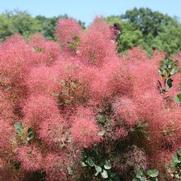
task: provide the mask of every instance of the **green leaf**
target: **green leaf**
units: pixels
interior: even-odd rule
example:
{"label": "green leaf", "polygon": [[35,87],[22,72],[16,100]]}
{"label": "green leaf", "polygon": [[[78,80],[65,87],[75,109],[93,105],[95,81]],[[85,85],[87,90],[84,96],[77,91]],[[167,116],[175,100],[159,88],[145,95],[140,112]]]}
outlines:
{"label": "green leaf", "polygon": [[14,125],[16,132],[16,134],[22,134],[23,132],[23,128],[24,130],[22,123],[20,122],[16,122]]}
{"label": "green leaf", "polygon": [[34,140],[35,134],[32,128],[29,128],[28,131],[27,141],[29,141],[27,142],[31,141],[33,138]]}
{"label": "green leaf", "polygon": [[152,178],[158,177],[159,173],[159,171],[155,169],[151,169],[147,171],[147,175],[151,177]]}
{"label": "green leaf", "polygon": [[170,78],[168,79],[167,80],[167,84],[170,89],[172,86],[172,82],[174,81]]}
{"label": "green leaf", "polygon": [[176,177],[174,178],[180,179],[181,177],[181,175],[177,174],[173,175]]}
{"label": "green leaf", "polygon": [[95,169],[96,171],[95,176],[99,176],[97,175],[102,172],[102,168],[100,166],[96,166],[95,164]]}
{"label": "green leaf", "polygon": [[136,173],[136,178],[140,179],[141,178],[145,175],[144,174],[142,170],[138,170]]}
{"label": "green leaf", "polygon": [[111,169],[111,165],[110,160],[106,160],[104,166],[104,167],[106,170],[110,170]]}
{"label": "green leaf", "polygon": [[87,165],[91,167],[94,167],[95,165],[94,161],[89,157],[88,157],[86,161]]}
{"label": "green leaf", "polygon": [[180,103],[181,101],[181,93],[179,94],[175,97],[175,101],[176,103]]}
{"label": "green leaf", "polygon": [[178,156],[181,156],[181,150],[180,148],[177,152]]}
{"label": "green leaf", "polygon": [[173,75],[177,73],[177,67],[173,67],[171,71],[170,72],[171,75]]}
{"label": "green leaf", "polygon": [[175,166],[180,163],[181,163],[181,161],[176,154],[175,156],[174,154],[173,159],[173,163]]}
{"label": "green leaf", "polygon": [[105,130],[101,130],[103,131],[98,132],[98,136],[104,136],[106,131]]}
{"label": "green leaf", "polygon": [[108,177],[108,174],[106,170],[103,170],[103,172],[101,172],[101,176],[105,179],[109,178]]}
{"label": "green leaf", "polygon": [[86,167],[88,165],[84,162],[81,162],[82,167]]}
{"label": "green leaf", "polygon": [[140,181],[136,178],[132,178],[134,179],[131,181]]}
{"label": "green leaf", "polygon": [[106,120],[106,117],[103,115],[99,114],[98,116],[97,114],[97,119],[98,123],[103,124],[105,124]]}

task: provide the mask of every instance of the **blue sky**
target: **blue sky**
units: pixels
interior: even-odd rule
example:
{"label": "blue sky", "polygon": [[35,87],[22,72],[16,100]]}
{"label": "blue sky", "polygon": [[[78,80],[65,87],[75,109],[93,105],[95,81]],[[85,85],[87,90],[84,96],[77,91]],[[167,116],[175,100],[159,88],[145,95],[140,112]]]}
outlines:
{"label": "blue sky", "polygon": [[181,21],[181,0],[0,0],[0,12],[4,12],[6,10],[12,10],[16,9],[21,10],[25,10],[34,15],[44,15],[49,17],[58,15],[67,14],[77,19],[80,19],[88,24],[92,21],[95,16],[119,15],[125,12],[125,11],[134,7],[148,7],[154,10],[158,10],[164,13],[166,13],[172,16],[177,16]]}

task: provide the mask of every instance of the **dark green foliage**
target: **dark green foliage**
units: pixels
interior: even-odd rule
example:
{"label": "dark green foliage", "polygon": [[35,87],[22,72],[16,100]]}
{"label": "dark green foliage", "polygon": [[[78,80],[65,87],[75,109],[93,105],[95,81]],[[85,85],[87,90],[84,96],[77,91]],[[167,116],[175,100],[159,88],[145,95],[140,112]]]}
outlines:
{"label": "dark green foliage", "polygon": [[1,41],[12,35],[16,33],[23,35],[25,37],[27,37],[34,33],[39,32],[41,32],[41,25],[39,21],[35,19],[30,15],[26,12],[22,11],[14,11],[12,12],[7,12],[0,15],[0,39]]}
{"label": "dark green foliage", "polygon": [[141,145],[145,145],[143,143],[144,141],[149,139],[148,129],[146,128],[148,128],[148,124],[145,122],[140,121],[140,122],[137,123],[134,127],[130,129],[130,134],[129,132],[130,137],[130,141],[134,144],[135,144],[141,147]]}
{"label": "dark green foliage", "polygon": [[115,181],[119,181],[120,180],[118,174],[114,171],[112,167],[111,162],[110,160],[106,159],[106,155],[102,154],[100,154],[100,152],[95,148],[91,150],[84,150],[83,155],[82,153],[83,158],[82,163],[82,167],[86,167],[89,171],[88,173],[92,176],[89,177],[95,178],[94,177],[98,179],[99,180]]}
{"label": "dark green foliage", "polygon": [[181,149],[179,149],[173,156],[172,160],[171,165],[170,165],[167,167],[169,175],[175,180],[176,180],[176,181],[181,179]]}
{"label": "dark green foliage", "polygon": [[153,11],[147,8],[141,8],[139,9],[135,8],[128,11],[124,14],[120,16],[111,16],[106,19],[110,24],[119,23],[121,27],[121,33],[117,39],[118,53],[123,52],[127,50],[136,46],[139,46],[147,50],[150,55],[154,49],[167,52],[169,54],[175,54],[181,50],[181,26],[180,22],[176,19],[169,16],[161,13],[157,11]]}
{"label": "dark green foliage", "polygon": [[179,95],[176,95],[175,99],[176,103],[181,103],[181,93],[177,94]]}
{"label": "dark green foliage", "polygon": [[132,180],[135,181],[158,181],[159,171],[155,169],[150,169],[146,171],[145,171],[141,169],[139,170],[137,170],[135,174],[136,174],[134,179]]}
{"label": "dark green foliage", "polygon": [[175,21],[170,17],[159,12],[155,11],[155,12],[148,8],[141,8],[139,9],[135,8],[132,10],[126,11],[126,13],[120,17],[123,17],[121,18],[127,20],[130,22],[138,29],[142,32],[144,36],[147,35],[151,34],[154,37],[158,36],[159,33],[162,32],[162,26],[166,26],[167,25],[171,22],[171,23]]}
{"label": "dark green foliage", "polygon": [[181,49],[181,26],[180,24],[175,22],[176,23],[169,23],[169,24],[162,27],[162,30],[157,37],[153,40],[153,45],[154,43],[157,49],[167,52],[169,54],[173,54],[178,53]]}
{"label": "dark green foliage", "polygon": [[161,61],[161,63],[160,67],[159,72],[163,79],[163,86],[159,80],[158,83],[159,83],[158,86],[159,88],[161,93],[164,93],[168,91],[173,85],[173,81],[172,76],[174,76],[179,70],[177,63],[177,61],[175,61],[168,57],[165,58],[165,59]]}
{"label": "dark green foliage", "polygon": [[37,172],[32,172],[28,173],[30,172],[26,173],[24,180],[23,178],[23,181],[45,181],[45,179],[46,173],[43,171],[35,171]]}
{"label": "dark green foliage", "polygon": [[118,38],[117,37],[117,42],[118,48],[117,46],[118,52],[122,52],[127,50],[136,46],[139,46],[143,44],[143,35],[141,31],[137,29],[133,28],[135,27],[131,25],[133,24],[123,23],[122,27],[122,31]]}
{"label": "dark green foliage", "polygon": [[117,51],[120,53],[125,51],[136,46],[139,46],[143,44],[143,37],[142,32],[131,23],[124,21],[118,16],[110,16],[105,20],[111,25],[116,24],[120,26],[121,32],[118,36],[116,42],[117,40]]}
{"label": "dark green foliage", "polygon": [[[36,15],[35,20],[38,20],[40,23],[42,28],[41,29],[41,33],[46,37],[49,39],[55,39],[54,33],[55,31],[56,23],[58,19],[57,17],[48,18],[43,16],[37,16]],[[65,17],[66,19],[66,16]]]}
{"label": "dark green foliage", "polygon": [[[46,38],[50,39],[55,40],[55,31],[57,20],[60,19],[68,18],[68,15],[61,15],[54,17],[47,17],[39,15],[39,16],[34,17],[25,11],[9,11],[11,12],[7,12],[0,14],[0,41],[4,40],[8,37],[16,33],[20,34],[27,38],[31,35],[39,32],[43,34]],[[85,24],[83,22],[79,21],[80,25],[84,28],[85,28]]]}
{"label": "dark green foliage", "polygon": [[41,32],[46,38],[50,39],[55,40],[55,34],[56,24],[58,19],[67,19],[68,17],[68,15],[67,15],[52,17],[39,16],[41,15],[37,16],[36,15],[35,20],[38,20],[41,26]]}

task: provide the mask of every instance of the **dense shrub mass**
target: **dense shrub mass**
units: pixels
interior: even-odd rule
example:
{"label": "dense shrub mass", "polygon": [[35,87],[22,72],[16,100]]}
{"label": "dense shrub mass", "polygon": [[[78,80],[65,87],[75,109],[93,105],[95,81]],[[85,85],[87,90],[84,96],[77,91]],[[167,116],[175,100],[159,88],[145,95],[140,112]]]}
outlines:
{"label": "dense shrub mass", "polygon": [[[115,34],[112,28],[101,18],[96,18],[89,28],[84,31],[74,19],[66,19],[58,21],[56,30],[57,42],[48,40],[39,34],[32,36],[30,40],[24,40],[20,35],[15,35],[0,44],[0,180],[16,181],[23,180],[76,181],[87,180],[107,180],[111,181],[122,180],[177,180],[181,177],[180,166],[181,153],[178,151],[181,146],[181,114],[180,103],[181,99],[180,88],[181,79],[180,68],[181,60],[180,55],[173,57],[166,57],[163,52],[154,51],[153,56],[149,58],[144,51],[138,48],[133,48],[123,55],[118,55],[116,51]],[[171,156],[175,154],[174,161]]]}

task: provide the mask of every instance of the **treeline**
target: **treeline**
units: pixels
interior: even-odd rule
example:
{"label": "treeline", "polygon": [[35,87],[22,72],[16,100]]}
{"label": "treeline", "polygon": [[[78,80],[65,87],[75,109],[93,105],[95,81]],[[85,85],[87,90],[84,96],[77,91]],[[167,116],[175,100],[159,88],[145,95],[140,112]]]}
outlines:
{"label": "treeline", "polygon": [[[134,9],[127,11],[122,15],[116,16],[110,16],[105,18],[111,25],[115,24],[120,27],[121,31],[117,38],[117,46],[118,52],[124,52],[132,47],[139,46],[147,50],[148,53],[152,53],[152,50],[156,49],[167,52],[169,55],[177,53],[181,50],[181,24],[177,19],[161,13],[147,8],[139,8],[141,9],[134,8]],[[54,33],[56,25],[57,20],[61,18],[68,18],[67,14],[53,17],[37,16],[33,17],[26,12],[18,11],[14,11],[12,12],[5,12],[0,15],[0,40],[2,41],[8,37],[15,33],[19,33],[25,37],[28,37],[32,34],[39,32],[49,39],[55,39],[55,35]],[[79,21],[79,22],[85,29],[85,23]]]}
{"label": "treeline", "polygon": [[122,31],[117,40],[118,44],[118,52],[121,52],[126,50],[135,46],[140,46],[147,50],[148,53],[151,53],[153,49],[158,49],[158,50],[167,52],[169,54],[174,54],[180,51],[181,49],[181,25],[179,21],[177,19],[161,13],[157,11],[152,11],[151,9],[145,8],[141,8],[139,9],[135,8],[132,10],[126,11],[126,13],[120,16],[111,16],[107,18],[110,23],[114,23],[116,22],[121,25]]}
{"label": "treeline", "polygon": [[[57,20],[60,19],[65,19],[69,18],[68,15],[62,15],[51,17],[47,17],[39,15],[34,17],[32,16],[28,13],[24,11],[10,11],[12,12],[7,12],[0,14],[0,41],[2,41],[6,39],[8,37],[12,35],[17,33],[23,35],[23,36],[28,38],[31,35],[38,32],[42,33],[46,38],[51,39],[55,39],[55,35],[54,34]],[[84,23],[80,21],[79,22],[84,28]]]}

